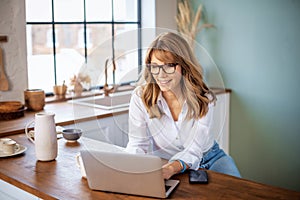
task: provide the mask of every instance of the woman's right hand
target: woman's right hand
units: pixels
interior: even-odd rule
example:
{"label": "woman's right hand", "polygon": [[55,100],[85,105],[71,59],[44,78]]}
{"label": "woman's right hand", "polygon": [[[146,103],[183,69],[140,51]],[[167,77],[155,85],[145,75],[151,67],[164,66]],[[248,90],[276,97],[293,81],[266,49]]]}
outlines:
{"label": "woman's right hand", "polygon": [[171,162],[170,162],[162,166],[162,171],[164,179],[168,179],[174,175],[178,173],[180,173],[180,172],[182,169],[180,162],[176,160],[177,161]]}

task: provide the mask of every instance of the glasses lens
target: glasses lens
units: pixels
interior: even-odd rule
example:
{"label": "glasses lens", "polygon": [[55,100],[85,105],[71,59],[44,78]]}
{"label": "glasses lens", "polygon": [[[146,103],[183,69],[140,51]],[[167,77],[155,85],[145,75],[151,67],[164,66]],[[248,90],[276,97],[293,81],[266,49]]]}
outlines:
{"label": "glasses lens", "polygon": [[152,74],[158,74],[160,69],[161,68],[157,65],[150,65],[150,70]]}
{"label": "glasses lens", "polygon": [[164,68],[165,73],[171,74],[175,72],[175,70],[176,64],[172,63],[168,63],[168,64],[163,65],[163,70]]}

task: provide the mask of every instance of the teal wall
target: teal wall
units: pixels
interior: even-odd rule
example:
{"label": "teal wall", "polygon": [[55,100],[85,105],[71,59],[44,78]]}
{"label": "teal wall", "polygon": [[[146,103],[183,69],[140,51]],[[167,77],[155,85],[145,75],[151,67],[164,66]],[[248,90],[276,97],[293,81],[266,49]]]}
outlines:
{"label": "teal wall", "polygon": [[232,89],[231,103],[230,140],[231,144],[230,153],[235,160],[244,178],[272,185],[300,191],[300,79],[300,1],[293,0],[191,0],[195,8],[201,3],[205,8],[204,13],[207,21],[215,25],[216,29],[208,29],[198,34],[197,41],[205,47],[217,65],[223,78],[225,87]]}

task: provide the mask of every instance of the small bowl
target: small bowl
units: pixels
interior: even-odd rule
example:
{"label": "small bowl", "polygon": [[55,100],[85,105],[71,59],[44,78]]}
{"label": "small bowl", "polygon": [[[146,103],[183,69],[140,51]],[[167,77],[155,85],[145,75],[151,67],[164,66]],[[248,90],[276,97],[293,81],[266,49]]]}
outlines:
{"label": "small bowl", "polygon": [[64,129],[62,132],[63,137],[69,142],[75,142],[80,138],[82,134],[82,130],[80,129]]}

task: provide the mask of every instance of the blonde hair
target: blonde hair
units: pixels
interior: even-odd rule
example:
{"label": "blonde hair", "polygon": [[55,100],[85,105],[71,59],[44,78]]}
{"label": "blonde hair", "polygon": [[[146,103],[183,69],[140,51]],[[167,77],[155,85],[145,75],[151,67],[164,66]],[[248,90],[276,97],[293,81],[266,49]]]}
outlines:
{"label": "blonde hair", "polygon": [[[151,61],[153,54],[161,61],[167,63],[177,63],[181,66],[182,72],[181,88],[183,95],[187,98],[186,101],[188,106],[187,119],[193,119],[191,118],[199,119],[206,115],[208,111],[208,106],[210,102],[214,102],[216,98],[214,94],[203,81],[203,74],[201,65],[198,62],[186,40],[177,34],[170,32],[160,34],[154,41],[153,41],[148,49],[145,60],[145,64],[151,63]],[[157,99],[160,93],[160,89],[149,70],[146,67],[143,72],[143,78],[146,83],[142,87],[142,92],[141,97],[151,119],[155,117],[160,118],[162,114],[157,105]]]}

